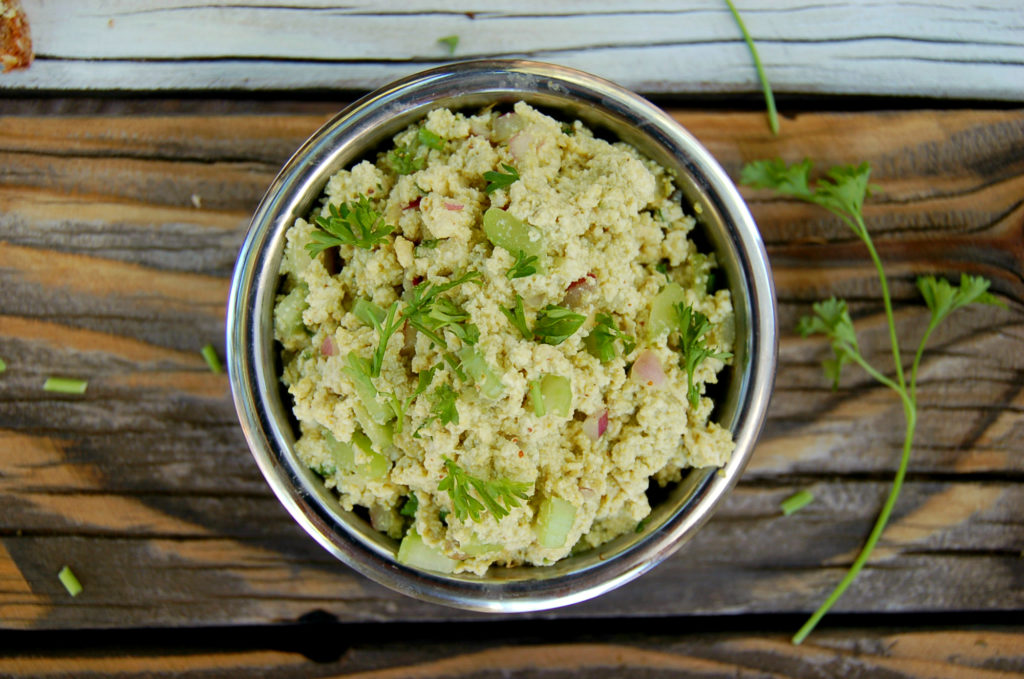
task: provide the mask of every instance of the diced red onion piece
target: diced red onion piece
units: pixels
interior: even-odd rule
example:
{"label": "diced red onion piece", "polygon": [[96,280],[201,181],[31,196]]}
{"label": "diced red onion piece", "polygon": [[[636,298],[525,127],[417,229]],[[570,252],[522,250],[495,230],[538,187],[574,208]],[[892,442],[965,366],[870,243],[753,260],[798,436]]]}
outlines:
{"label": "diced red onion piece", "polygon": [[531,146],[534,140],[531,134],[527,130],[516,134],[509,138],[508,143],[509,152],[518,160],[521,160],[531,152]]}
{"label": "diced red onion piece", "polygon": [[636,379],[650,386],[659,387],[665,383],[666,377],[660,360],[656,354],[650,350],[643,350],[638,356],[632,367],[632,376]]}
{"label": "diced red onion piece", "polygon": [[414,209],[418,209],[422,200],[422,196],[417,196],[408,204],[401,209],[405,210]]}
{"label": "diced red onion piece", "polygon": [[444,205],[445,209],[451,211],[460,211],[464,209],[464,205],[460,203],[445,202]]}
{"label": "diced red onion piece", "polygon": [[321,354],[324,356],[331,356],[335,355],[336,351],[331,335],[326,335],[323,340],[321,347]]}
{"label": "diced red onion piece", "polygon": [[607,409],[603,409],[602,411],[589,415],[582,424],[583,431],[591,440],[596,441],[600,438],[607,429],[608,423],[608,413]]}
{"label": "diced red onion piece", "polygon": [[521,130],[523,126],[523,121],[516,113],[509,113],[498,117],[493,124],[493,136],[494,140],[499,142],[507,140]]}
{"label": "diced red onion piece", "polygon": [[568,306],[575,307],[579,306],[585,299],[588,296],[597,290],[597,282],[596,275],[592,273],[588,273],[587,275],[575,281],[569,285],[563,299],[563,304]]}

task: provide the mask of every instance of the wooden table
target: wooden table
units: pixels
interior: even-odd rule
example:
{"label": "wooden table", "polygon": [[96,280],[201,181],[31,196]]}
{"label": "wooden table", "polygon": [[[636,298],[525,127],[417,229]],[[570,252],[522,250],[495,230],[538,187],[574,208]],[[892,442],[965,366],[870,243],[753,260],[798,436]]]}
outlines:
{"label": "wooden table", "polygon": [[[748,54],[720,1],[571,4],[556,12],[552,3],[390,3],[333,10],[329,3],[26,2],[39,57],[30,69],[0,76],[0,358],[7,363],[0,388],[0,676],[616,676],[999,677],[1024,674],[1024,114],[1024,12],[1015,0],[975,6],[867,2],[809,6],[786,0],[739,2],[781,99],[782,131],[776,138],[767,131]],[[705,144],[735,179],[743,163],[757,158],[813,159],[821,166],[869,161],[879,190],[866,209],[867,222],[891,278],[900,337],[917,338],[929,320],[913,282],[918,275],[984,274],[1006,306],[963,309],[936,334],[922,368],[919,427],[910,471],[891,524],[865,571],[809,640],[797,648],[787,639],[837,582],[871,528],[898,463],[904,423],[896,397],[853,368],[833,392],[818,366],[830,349],[821,338],[800,339],[793,327],[814,301],[836,294],[849,300],[865,353],[891,374],[878,281],[861,243],[825,211],[744,189],[774,265],[782,340],[778,378],[766,430],[739,486],[692,543],[648,575],[596,601],[531,616],[486,616],[421,603],[385,591],[333,559],[296,526],[270,492],[247,450],[232,407],[226,377],[209,372],[198,349],[211,342],[222,352],[227,284],[249,216],[277,170],[299,143],[361,90],[450,58],[520,54],[582,67],[652,95]],[[42,382],[53,374],[89,380],[82,397],[44,392]],[[778,502],[800,488],[814,492],[814,504],[783,518]],[[72,599],[56,577],[70,564],[85,588]],[[454,57],[435,41],[452,33],[461,37]]]}

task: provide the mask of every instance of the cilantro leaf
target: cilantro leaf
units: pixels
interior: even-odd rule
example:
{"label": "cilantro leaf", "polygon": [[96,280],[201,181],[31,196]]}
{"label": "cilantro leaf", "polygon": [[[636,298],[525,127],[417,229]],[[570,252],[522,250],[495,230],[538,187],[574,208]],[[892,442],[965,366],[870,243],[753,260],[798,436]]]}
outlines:
{"label": "cilantro leaf", "polygon": [[528,327],[524,312],[523,301],[520,295],[516,294],[516,299],[514,307],[510,308],[498,307],[513,326],[517,329],[526,340],[534,340],[534,334]]}
{"label": "cilantro leaf", "polygon": [[[449,458],[445,457],[444,462],[448,475],[438,483],[438,490],[450,494],[455,515],[460,519],[468,517],[475,522],[479,522],[485,509],[498,520],[509,514],[512,508],[520,506],[518,499],[527,500],[533,484],[526,482],[517,482],[506,479],[499,479],[488,481],[470,475]],[[475,497],[471,491],[475,491]]]}
{"label": "cilantro leaf", "polygon": [[396,148],[389,151],[386,156],[386,161],[393,171],[400,175],[408,175],[423,169],[426,161],[426,156],[420,153],[421,144],[417,143],[410,143]]}
{"label": "cilantro leaf", "polygon": [[459,35],[450,35],[438,39],[437,43],[445,45],[450,55],[454,55],[459,42]]}
{"label": "cilantro leaf", "polygon": [[489,182],[485,188],[485,192],[489,194],[498,189],[507,187],[519,180],[520,176],[516,168],[503,162],[501,165],[507,173],[503,173],[496,171],[488,171],[483,174],[483,178]]}
{"label": "cilantro leaf", "polygon": [[444,147],[444,141],[440,136],[424,127],[420,127],[417,133],[417,137],[420,144],[436,150],[442,150]]}
{"label": "cilantro leaf", "polygon": [[805,337],[818,333],[826,335],[830,340],[835,358],[823,360],[823,368],[827,378],[831,380],[834,390],[838,388],[841,370],[844,365],[854,360],[855,356],[860,352],[852,320],[849,314],[846,302],[833,297],[828,300],[816,303],[812,307],[815,315],[802,317],[797,324],[797,332]]}
{"label": "cilantro leaf", "polygon": [[431,398],[433,418],[438,420],[442,426],[450,423],[459,424],[459,414],[456,405],[458,394],[449,384],[442,384],[432,392]]}
{"label": "cilantro leaf", "polygon": [[337,206],[329,204],[330,216],[326,218],[320,215],[315,218],[315,223],[320,228],[311,234],[311,242],[306,245],[311,257],[315,257],[328,248],[337,245],[351,245],[364,249],[369,249],[381,242],[396,228],[392,225],[382,224],[382,216],[373,209],[366,195],[360,195],[355,202],[345,202]]}
{"label": "cilantro leaf", "polygon": [[468,323],[469,314],[448,299],[438,297],[440,294],[465,283],[472,282],[480,285],[482,276],[479,271],[471,271],[444,284],[435,284],[424,281],[414,287],[403,315],[412,327],[425,335],[439,347],[447,348],[447,343],[440,331],[445,328],[466,344],[475,344],[479,337],[479,330],[475,325]]}
{"label": "cilantro leaf", "polygon": [[585,316],[574,312],[564,307],[549,304],[538,312],[535,325],[532,332],[541,342],[551,345],[559,345],[578,330],[586,320]]}
{"label": "cilantro leaf", "polygon": [[538,256],[527,256],[523,250],[519,250],[513,265],[506,273],[506,278],[510,280],[526,277],[535,274],[537,270],[536,265],[538,261]]}
{"label": "cilantro leaf", "polygon": [[694,374],[698,366],[707,358],[713,358],[725,360],[731,357],[731,352],[715,352],[706,345],[704,337],[711,329],[711,324],[705,315],[680,301],[675,305],[679,334],[680,350],[683,354],[681,362],[687,374],[688,398],[692,407],[696,408],[699,403],[699,391],[694,381]]}
{"label": "cilantro leaf", "polygon": [[397,299],[388,307],[383,321],[378,321],[371,313],[369,317],[378,336],[378,343],[370,362],[370,373],[372,377],[379,377],[381,371],[389,340],[401,326],[404,321],[399,313],[400,303]]}
{"label": "cilantro leaf", "polygon": [[1007,308],[1003,302],[987,291],[991,283],[983,277],[961,274],[960,286],[955,286],[945,279],[938,279],[933,276],[926,276],[917,278],[917,285],[932,315],[930,326],[935,327],[954,311],[973,302]]}
{"label": "cilantro leaf", "polygon": [[413,518],[416,514],[419,505],[418,498],[415,492],[410,492],[408,498],[401,508],[399,512],[400,515]]}
{"label": "cilantro leaf", "polygon": [[586,338],[585,343],[589,353],[605,364],[616,356],[616,351],[614,343],[617,339],[623,343],[623,354],[629,354],[635,347],[635,339],[619,330],[615,324],[614,319],[608,314],[600,313],[595,316],[596,324],[594,328]]}

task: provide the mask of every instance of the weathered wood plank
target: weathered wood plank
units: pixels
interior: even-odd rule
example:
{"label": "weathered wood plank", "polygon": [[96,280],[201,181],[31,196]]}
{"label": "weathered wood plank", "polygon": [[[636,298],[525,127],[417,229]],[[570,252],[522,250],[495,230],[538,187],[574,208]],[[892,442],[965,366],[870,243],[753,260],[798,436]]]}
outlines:
{"label": "weathered wood plank", "polygon": [[0,672],[9,677],[184,677],[226,676],[243,677],[339,677],[369,679],[456,677],[507,677],[521,679],[570,676],[605,677],[821,677],[915,679],[1003,679],[1024,674],[1024,629],[975,628],[912,631],[860,628],[821,632],[802,646],[792,646],[780,632],[704,632],[681,634],[670,623],[652,628],[648,636],[615,629],[587,636],[588,627],[557,632],[570,641],[554,642],[538,633],[503,629],[504,639],[484,626],[466,637],[466,626],[455,627],[456,636],[442,637],[416,628],[403,630],[400,640],[379,631],[375,637],[329,626],[256,631],[245,642],[174,635],[175,650],[108,638],[98,646],[93,638],[88,645],[64,641],[61,649],[24,652],[0,660]]}
{"label": "weathered wood plank", "polygon": [[[293,621],[318,608],[344,621],[480,618],[400,598],[352,574],[301,532],[272,497],[246,451],[222,376],[209,373],[196,350],[222,337],[227,278],[250,213],[280,163],[326,116],[137,116],[0,118],[0,354],[9,368],[0,378],[0,628],[124,627]],[[743,161],[766,156],[815,157],[825,164],[870,160],[881,188],[867,216],[893,280],[901,335],[916,336],[928,321],[912,282],[917,273],[984,273],[1011,307],[967,309],[938,334],[922,371],[920,427],[910,478],[879,553],[836,610],[852,612],[1018,610],[1024,606],[1019,552],[1024,539],[1021,437],[1024,432],[1024,152],[1024,113],[1019,111],[808,114],[785,121],[780,139],[768,137],[761,114],[674,112],[707,145],[735,177]],[[896,401],[853,369],[833,393],[816,365],[828,349],[822,341],[796,339],[791,328],[813,301],[834,292],[851,298],[866,354],[885,366],[884,328],[873,271],[860,248],[828,214],[747,191],[774,264],[783,333],[780,375],[767,430],[741,486],[686,550],[627,588],[590,603],[538,617],[806,612],[831,588],[868,532],[896,464],[902,426]],[[41,382],[52,373],[90,379],[85,397],[42,393]],[[799,487],[813,490],[817,502],[793,517],[781,518],[777,503]],[[70,600],[54,576],[64,562],[73,565],[87,591]]]}
{"label": "weathered wood plank", "polygon": [[[363,2],[340,7],[331,2],[248,2],[188,3],[171,0],[137,2],[25,0],[38,58],[30,69],[4,75],[0,87],[15,90],[237,90],[372,89],[396,78],[455,58],[528,57],[577,67],[607,77],[639,91],[655,93],[757,93],[759,89],[749,53],[726,6],[718,0],[684,3],[650,0],[641,3],[612,0],[557,5],[529,0],[493,2]],[[777,93],[882,94],[1017,100],[1024,99],[1024,24],[1015,0],[994,0],[983,5],[946,2],[923,5],[905,0],[882,5],[869,1],[812,5],[795,0],[760,0],[740,4]],[[461,38],[454,58],[437,39],[452,34]]]}

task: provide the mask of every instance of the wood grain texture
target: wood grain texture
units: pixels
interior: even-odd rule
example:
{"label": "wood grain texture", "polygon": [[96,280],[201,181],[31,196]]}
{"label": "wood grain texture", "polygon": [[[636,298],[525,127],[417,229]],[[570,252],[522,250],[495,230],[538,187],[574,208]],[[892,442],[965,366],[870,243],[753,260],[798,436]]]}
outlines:
{"label": "wood grain texture", "polygon": [[[190,640],[183,647],[127,646],[113,637],[87,648],[77,643],[66,649],[35,650],[0,659],[0,672],[6,677],[50,678],[119,676],[128,679],[146,677],[344,677],[348,679],[425,679],[465,677],[519,679],[574,677],[615,678],[699,677],[706,679],[726,678],[841,677],[848,679],[1007,679],[1024,675],[1024,646],[1021,628],[966,628],[915,631],[858,628],[821,632],[799,648],[778,632],[699,632],[682,635],[669,624],[649,636],[614,629],[589,639],[570,632],[571,641],[553,642],[536,635],[500,639],[486,629],[470,638],[421,637],[405,628],[401,640],[385,633],[369,641],[363,634],[354,639],[340,629],[318,631],[281,630],[265,649],[216,639]],[[291,648],[298,633],[308,638],[299,648]],[[306,654],[317,644],[323,644],[311,661]],[[257,642],[270,635],[256,632]]]}
{"label": "wood grain texture", "polygon": [[[526,57],[577,67],[647,93],[756,93],[760,91],[749,53],[725,4],[719,0],[682,3],[665,0],[548,3],[531,0],[354,3],[230,0],[224,2],[57,0],[25,0],[38,58],[30,69],[0,77],[0,88],[31,91],[48,90],[243,90],[371,89],[418,70],[462,58]],[[809,4],[800,0],[753,0],[739,3],[777,93],[909,95],[1014,100],[1024,100],[1024,17],[1016,0],[994,0],[984,3],[857,0],[853,2]],[[438,38],[459,35],[457,52],[451,57]]]}
{"label": "wood grain texture", "polygon": [[[250,214],[281,163],[327,117],[320,115],[207,115],[199,116],[0,117],[0,355],[8,364],[0,384],[0,627],[34,629],[286,623],[318,610],[343,621],[474,620],[485,617],[416,602],[386,591],[347,570],[302,533],[272,496],[248,453],[231,405],[226,378],[209,372],[197,350],[206,343],[221,347],[228,277]],[[674,115],[706,144],[734,178],[744,161],[762,157],[816,158],[824,165],[870,160],[880,189],[868,209],[868,223],[891,276],[901,337],[917,337],[929,320],[912,282],[917,274],[984,273],[1010,307],[965,309],[936,335],[922,371],[920,424],[910,476],[878,554],[837,607],[838,612],[1009,611],[1024,609],[1024,464],[1020,455],[1024,407],[1024,111],[807,114],[783,121],[783,136],[770,138],[760,114],[675,111]],[[595,601],[536,618],[806,612],[833,587],[871,527],[897,463],[903,422],[895,399],[852,369],[835,392],[824,382],[818,363],[829,351],[822,340],[796,338],[791,329],[813,301],[834,293],[850,298],[866,355],[886,366],[885,329],[874,273],[861,247],[828,213],[746,190],[769,250],[780,300],[781,363],[768,426],[744,480],[706,528],[681,552],[640,580]],[[41,383],[51,374],[89,379],[88,392],[78,397],[42,392]],[[816,502],[792,517],[781,517],[777,503],[799,487],[812,489]],[[86,591],[71,600],[55,577],[65,562],[74,568]]]}

